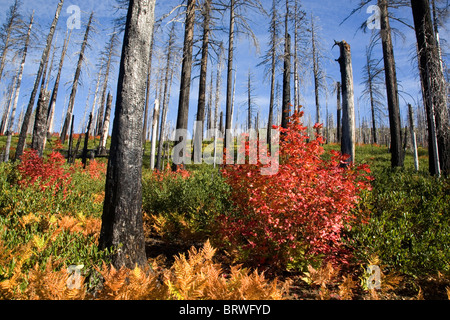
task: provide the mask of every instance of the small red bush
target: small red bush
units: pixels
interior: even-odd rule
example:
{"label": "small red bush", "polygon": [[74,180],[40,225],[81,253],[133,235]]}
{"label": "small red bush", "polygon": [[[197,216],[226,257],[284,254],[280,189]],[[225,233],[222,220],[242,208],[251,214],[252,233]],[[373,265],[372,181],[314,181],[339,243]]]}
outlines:
{"label": "small red bush", "polygon": [[61,154],[57,152],[53,152],[45,158],[38,156],[37,151],[33,150],[26,150],[21,157],[21,162],[18,167],[18,171],[20,172],[22,178],[18,182],[20,186],[34,185],[37,180],[42,191],[48,187],[55,187],[55,192],[62,189],[65,194],[68,183],[70,185],[71,177],[71,172],[64,168],[65,160]]}
{"label": "small red bush", "polygon": [[277,173],[271,176],[260,175],[261,169],[264,165],[259,162],[255,165],[224,166],[223,174],[232,188],[232,199],[237,209],[221,216],[219,229],[222,241],[240,254],[243,259],[259,266],[267,265],[285,267],[306,256],[324,256],[328,259],[336,259],[342,245],[342,231],[356,218],[352,211],[358,201],[361,191],[370,188],[367,174],[371,172],[367,166],[351,166],[345,169],[341,165],[348,157],[332,151],[330,160],[323,160],[323,138],[316,135],[316,139],[309,141],[305,128],[300,122],[303,112],[292,115],[287,129],[277,128],[281,135],[279,153],[279,168]]}

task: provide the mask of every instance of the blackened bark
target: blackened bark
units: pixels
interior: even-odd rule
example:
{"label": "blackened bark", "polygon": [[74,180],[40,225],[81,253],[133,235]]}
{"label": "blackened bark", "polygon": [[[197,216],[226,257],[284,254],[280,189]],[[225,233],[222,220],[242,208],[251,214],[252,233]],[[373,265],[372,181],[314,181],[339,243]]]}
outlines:
{"label": "blackened bark", "polygon": [[402,135],[399,102],[397,78],[392,40],[388,14],[388,5],[387,0],[378,0],[378,5],[380,9],[381,21],[381,31],[380,29],[382,43],[384,64],[386,86],[390,128],[391,142],[391,167],[402,167],[403,165]]}
{"label": "blackened bark", "polygon": [[228,142],[232,140],[227,137],[227,133],[228,134],[232,124],[232,120],[231,116],[232,110],[232,80],[234,52],[234,40],[235,18],[235,10],[236,2],[235,0],[231,0],[230,3],[229,33],[227,67],[227,80],[226,103],[225,136],[224,143],[225,153],[229,149]]}
{"label": "blackened bark", "polygon": [[[203,28],[202,51],[200,74],[199,87],[198,103],[197,112],[197,127],[196,127],[194,140],[201,143],[198,144],[194,143],[193,157],[195,163],[201,163],[202,152],[201,147],[203,139],[203,133],[205,117],[206,93],[207,70],[210,27],[211,0],[205,0],[204,4],[203,13]],[[200,146],[200,150],[196,150],[195,148],[196,144]]]}
{"label": "blackened bark", "polygon": [[117,268],[124,266],[128,268],[133,268],[137,265],[143,267],[146,263],[146,257],[142,213],[142,120],[145,101],[146,79],[149,56],[150,41],[153,31],[155,0],[130,0],[128,11],[121,58],[118,82],[114,121],[112,133],[110,153],[107,170],[105,190],[105,198],[99,244],[100,249],[112,248],[116,249],[112,255],[112,264]]}
{"label": "blackened bark", "polygon": [[[181,130],[187,130],[188,123],[189,103],[190,90],[191,78],[192,62],[193,40],[194,32],[195,12],[196,0],[188,0],[185,24],[185,30],[183,50],[183,55],[181,75],[179,101],[176,128],[180,134],[176,136],[176,144],[187,145],[187,137],[183,134]],[[186,148],[182,148],[180,154],[176,155],[183,165],[186,156],[183,152]],[[180,164],[174,164],[172,168],[174,171],[178,169]]]}
{"label": "blackened bark", "polygon": [[290,44],[291,38],[289,34],[287,34],[285,46],[284,66],[283,79],[283,99],[282,111],[281,128],[287,128],[289,114],[290,102],[290,83],[291,63]]}
{"label": "blackened bark", "polygon": [[438,43],[436,39],[431,18],[430,6],[428,0],[411,0],[418,50],[420,75],[423,89],[423,98],[426,108],[428,126],[429,168],[430,173],[434,175],[439,175],[439,168],[445,176],[450,174],[450,128],[449,124],[445,80],[441,66]]}
{"label": "blackened bark", "polygon": [[336,139],[340,144],[341,138],[341,95],[341,83],[339,82],[338,81],[336,86],[337,102],[337,125]]}
{"label": "blackened bark", "polygon": [[90,128],[91,130],[93,116],[91,112],[89,116],[87,128],[85,134],[84,145],[82,153],[82,160],[83,168],[86,168],[87,160],[88,146],[89,136]]}

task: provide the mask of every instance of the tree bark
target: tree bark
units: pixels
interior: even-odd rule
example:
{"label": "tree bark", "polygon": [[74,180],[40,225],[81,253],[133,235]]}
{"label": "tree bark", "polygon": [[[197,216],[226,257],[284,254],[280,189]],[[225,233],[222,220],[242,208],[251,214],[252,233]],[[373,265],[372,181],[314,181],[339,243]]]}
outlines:
{"label": "tree bark", "polygon": [[[201,163],[203,134],[205,117],[206,93],[207,72],[208,56],[209,39],[210,29],[210,22],[211,4],[212,0],[205,0],[204,4],[203,13],[203,21],[202,52],[200,72],[199,89],[198,99],[197,116],[197,127],[195,128],[194,147],[193,151],[194,163]],[[196,150],[196,146],[200,146],[200,150]]]}
{"label": "tree bark", "polygon": [[178,113],[177,117],[175,143],[182,146],[180,153],[174,155],[174,164],[172,168],[175,171],[186,162],[186,154],[184,154],[187,144],[187,137],[183,132],[183,130],[187,130],[188,124],[189,103],[192,65],[193,38],[194,34],[195,10],[196,4],[196,0],[188,0],[185,24],[185,30],[183,50],[183,55],[181,75],[179,100],[178,107]]}
{"label": "tree bark", "polygon": [[284,70],[283,73],[283,98],[282,113],[281,128],[287,128],[289,114],[290,100],[290,83],[291,65],[290,44],[291,38],[289,34],[287,34],[285,42]]}
{"label": "tree bark", "polygon": [[25,148],[28,129],[29,125],[30,125],[35,99],[44,68],[48,59],[52,41],[53,37],[63,4],[65,0],[61,0],[58,4],[57,8],[47,39],[46,46],[43,52],[40,63],[36,78],[33,89],[31,93],[30,100],[27,107],[23,120],[22,125],[20,132],[18,144],[16,148],[16,152],[14,160],[19,160],[23,153]]}
{"label": "tree bark", "polygon": [[85,134],[84,145],[82,155],[82,161],[83,167],[85,170],[87,163],[87,154],[88,150],[89,134],[92,124],[93,117],[92,113],[90,113],[88,121],[87,129]]}
{"label": "tree bark", "polygon": [[344,41],[336,43],[340,48],[340,56],[338,60],[340,67],[342,91],[342,127],[341,150],[342,153],[350,156],[346,163],[347,165],[355,161],[355,121],[354,96],[352,62],[350,45]]}
{"label": "tree bark", "polygon": [[337,121],[336,138],[337,142],[340,142],[341,140],[341,122],[342,124],[341,117],[341,82],[337,82],[336,88],[337,100]]}
{"label": "tree bark", "polygon": [[388,5],[387,0],[378,0],[378,5],[380,9],[381,38],[382,42],[384,65],[386,86],[390,128],[391,142],[391,167],[402,167],[403,165],[402,135],[399,102],[397,78],[392,40],[388,14]]}
{"label": "tree bark", "polygon": [[150,36],[153,32],[155,0],[130,0],[128,11],[120,65],[114,121],[111,142],[110,155],[107,170],[105,190],[105,198],[99,244],[99,249],[113,248],[117,249],[112,255],[112,264],[117,268],[124,266],[128,268],[133,268],[137,265],[143,267],[146,263],[146,257],[142,213],[142,120],[145,101],[146,75],[149,60]]}
{"label": "tree bark", "polygon": [[225,120],[225,136],[224,143],[225,153],[229,148],[228,141],[231,141],[227,136],[231,128],[232,118],[231,120],[232,104],[232,87],[233,81],[232,76],[233,72],[234,48],[235,11],[236,1],[234,0],[230,0],[230,7],[229,30],[228,49],[227,72],[226,111]]}
{"label": "tree bark", "polygon": [[72,114],[74,108],[75,98],[79,82],[79,78],[81,73],[82,64],[84,59],[84,52],[86,48],[92,21],[93,16],[93,12],[91,12],[88,23],[86,29],[79,56],[72,86],[71,94],[69,99],[69,103],[67,112],[60,138],[61,142],[64,143],[66,138],[68,127],[69,129]]}
{"label": "tree bark", "polygon": [[418,48],[419,64],[419,68],[423,91],[423,98],[426,108],[428,127],[429,165],[429,170],[431,174],[439,176],[441,170],[444,175],[450,175],[450,128],[449,123],[445,79],[443,74],[440,60],[438,43],[436,39],[431,18],[430,6],[428,0],[411,0],[412,9]]}

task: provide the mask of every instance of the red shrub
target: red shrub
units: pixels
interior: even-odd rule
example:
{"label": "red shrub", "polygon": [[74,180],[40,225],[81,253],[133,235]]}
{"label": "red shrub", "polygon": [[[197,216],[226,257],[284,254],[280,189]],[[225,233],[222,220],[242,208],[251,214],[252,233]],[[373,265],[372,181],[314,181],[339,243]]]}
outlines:
{"label": "red shrub", "polygon": [[331,160],[323,160],[323,138],[319,136],[308,142],[308,138],[305,134],[306,128],[299,121],[304,112],[293,114],[287,129],[277,128],[281,134],[279,153],[279,171],[271,176],[260,175],[260,169],[265,166],[259,162],[255,165],[224,166],[223,174],[232,188],[232,200],[236,206],[236,210],[223,215],[220,222],[220,230],[223,241],[233,249],[238,251],[242,258],[259,266],[266,265],[285,267],[306,256],[324,256],[328,259],[336,257],[342,245],[341,235],[343,230],[355,217],[352,212],[362,190],[370,188],[367,175],[370,171],[367,166],[342,168],[341,163],[346,158],[335,152],[331,152]]}
{"label": "red shrub", "polygon": [[59,152],[52,152],[47,158],[40,158],[35,150],[26,150],[21,157],[21,162],[18,167],[19,172],[21,173],[22,179],[18,181],[19,185],[25,186],[28,185],[33,185],[37,180],[42,190],[48,187],[55,187],[55,192],[61,189],[65,192],[68,184],[70,183],[72,173],[64,168],[65,159]]}

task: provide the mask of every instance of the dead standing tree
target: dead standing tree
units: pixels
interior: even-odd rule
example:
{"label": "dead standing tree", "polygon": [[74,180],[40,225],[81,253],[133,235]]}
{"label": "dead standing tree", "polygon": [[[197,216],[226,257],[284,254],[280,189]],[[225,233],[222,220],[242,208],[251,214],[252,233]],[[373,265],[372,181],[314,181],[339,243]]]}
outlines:
{"label": "dead standing tree", "polygon": [[[27,107],[23,120],[15,155],[14,160],[19,160],[23,153],[25,149],[27,134],[29,125],[30,125],[35,99],[44,68],[47,63],[52,42],[57,23],[60,15],[64,0],[60,0],[58,4],[56,12],[47,37],[46,46],[43,52],[40,62],[39,67],[33,89],[31,93],[30,100]],[[41,93],[44,89],[41,85]]]}
{"label": "dead standing tree", "polygon": [[146,84],[151,36],[153,32],[155,0],[130,0],[128,10],[121,57],[117,90],[117,94],[109,160],[107,170],[105,190],[105,198],[99,244],[100,249],[117,249],[112,256],[112,264],[117,268],[124,266],[128,268],[133,268],[137,265],[143,267],[146,263],[146,259],[142,212],[142,129]]}
{"label": "dead standing tree", "polygon": [[75,102],[75,98],[77,91],[79,80],[81,74],[81,70],[84,59],[84,55],[87,44],[89,38],[89,34],[93,17],[93,12],[91,12],[87,26],[85,32],[83,41],[81,47],[78,60],[73,82],[72,84],[72,88],[69,100],[69,103],[64,123],[61,133],[60,141],[64,144],[67,134],[67,130],[69,129],[74,107]]}
{"label": "dead standing tree", "polygon": [[444,175],[450,175],[450,130],[447,103],[446,86],[439,51],[439,44],[436,38],[432,23],[430,9],[430,5],[428,0],[411,0],[411,3],[417,41],[419,60],[419,68],[423,91],[423,99],[426,108],[428,127],[429,157],[429,170],[431,174],[439,176],[441,170]]}
{"label": "dead standing tree", "polygon": [[355,161],[355,120],[354,99],[353,76],[351,54],[350,45],[344,41],[340,42],[335,42],[335,45],[338,45],[340,49],[340,56],[338,60],[340,67],[341,76],[342,96],[342,126],[341,149],[342,154],[346,154],[350,156],[346,163],[348,164]]}
{"label": "dead standing tree", "polygon": [[23,71],[26,59],[27,53],[33,21],[34,15],[34,10],[30,20],[26,39],[22,54],[22,60],[18,72],[15,89],[14,95],[14,99],[12,103],[12,109],[7,131],[7,138],[5,150],[4,160],[5,162],[9,161],[9,156],[11,144],[12,137],[12,133],[17,105],[18,104],[19,92],[21,85],[23,75]]}
{"label": "dead standing tree", "polygon": [[185,23],[185,28],[182,63],[181,72],[180,91],[178,107],[178,112],[176,125],[175,148],[180,151],[174,153],[174,162],[172,168],[175,171],[186,162],[187,156],[185,153],[187,145],[187,132],[188,122],[189,104],[190,88],[191,84],[192,58],[195,16],[196,0],[188,0]]}

